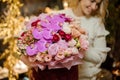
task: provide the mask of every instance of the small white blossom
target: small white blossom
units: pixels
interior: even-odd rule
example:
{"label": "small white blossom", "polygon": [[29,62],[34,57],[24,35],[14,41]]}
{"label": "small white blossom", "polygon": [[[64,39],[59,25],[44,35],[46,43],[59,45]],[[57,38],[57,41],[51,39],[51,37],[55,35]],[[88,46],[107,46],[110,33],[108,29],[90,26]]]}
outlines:
{"label": "small white blossom", "polygon": [[73,39],[72,39],[68,42],[68,46],[72,47],[76,45],[76,41]]}
{"label": "small white blossom", "polygon": [[63,31],[68,34],[72,33],[71,32],[71,29],[68,23],[64,23],[63,26]]}
{"label": "small white blossom", "polygon": [[75,54],[79,54],[79,52],[77,48],[75,47],[72,48],[72,53]]}

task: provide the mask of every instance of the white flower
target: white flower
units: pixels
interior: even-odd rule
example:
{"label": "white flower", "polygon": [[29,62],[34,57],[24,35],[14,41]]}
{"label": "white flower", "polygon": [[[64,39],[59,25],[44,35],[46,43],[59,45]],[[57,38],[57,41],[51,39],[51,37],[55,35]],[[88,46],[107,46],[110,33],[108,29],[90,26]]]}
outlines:
{"label": "white flower", "polygon": [[71,48],[67,48],[64,52],[66,56],[70,56],[72,53],[72,52]]}
{"label": "white flower", "polygon": [[75,47],[72,48],[72,53],[75,54],[79,54],[79,52],[77,48]]}
{"label": "white flower", "polygon": [[63,26],[63,31],[68,34],[72,33],[71,32],[71,29],[69,25],[69,23],[64,23]]}
{"label": "white flower", "polygon": [[72,39],[68,42],[68,46],[72,47],[76,45],[76,41],[73,39]]}

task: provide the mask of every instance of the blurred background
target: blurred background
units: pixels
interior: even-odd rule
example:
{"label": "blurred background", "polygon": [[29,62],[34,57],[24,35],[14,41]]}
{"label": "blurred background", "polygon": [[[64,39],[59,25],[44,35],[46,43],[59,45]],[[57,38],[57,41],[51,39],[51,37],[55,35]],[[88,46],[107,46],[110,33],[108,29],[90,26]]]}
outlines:
{"label": "blurred background", "polygon": [[[68,4],[66,0],[0,0],[0,80],[29,80],[28,73],[29,75],[30,71],[26,65],[22,62],[19,59],[20,52],[19,54],[16,48],[16,37],[20,30],[24,28],[23,22],[27,20],[31,17],[33,16],[37,16],[41,13],[45,12],[45,13],[49,12],[53,10],[59,10],[67,8],[69,4]],[[98,75],[98,80],[120,80],[120,0],[109,0],[108,13],[107,17],[106,18],[106,22],[105,24],[106,28],[110,33],[107,37],[107,47],[108,45],[111,49],[112,50],[108,53],[106,61],[101,65],[102,70]]]}

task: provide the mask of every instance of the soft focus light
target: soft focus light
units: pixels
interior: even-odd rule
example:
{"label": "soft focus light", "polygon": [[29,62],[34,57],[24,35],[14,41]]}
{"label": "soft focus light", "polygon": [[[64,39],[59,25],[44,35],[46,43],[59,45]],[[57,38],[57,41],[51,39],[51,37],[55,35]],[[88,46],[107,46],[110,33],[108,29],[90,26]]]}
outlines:
{"label": "soft focus light", "polygon": [[64,9],[68,8],[68,2],[67,1],[63,1],[63,5]]}
{"label": "soft focus light", "polygon": [[51,8],[47,7],[46,6],[45,11],[47,13],[49,13],[53,10]]}
{"label": "soft focus light", "polygon": [[117,76],[120,76],[120,70],[116,69],[118,70],[114,70],[113,73],[114,74]]}

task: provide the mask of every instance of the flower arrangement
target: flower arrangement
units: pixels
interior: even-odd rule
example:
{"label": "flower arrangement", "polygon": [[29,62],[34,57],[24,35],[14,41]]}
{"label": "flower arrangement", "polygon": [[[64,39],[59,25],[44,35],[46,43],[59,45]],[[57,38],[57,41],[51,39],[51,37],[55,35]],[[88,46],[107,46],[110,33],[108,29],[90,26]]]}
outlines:
{"label": "flower arrangement", "polygon": [[19,49],[28,59],[34,67],[38,67],[42,70],[43,70],[47,67],[49,68],[47,69],[63,68],[65,68],[64,67],[69,69],[73,66],[75,65],[82,64],[82,60],[84,56],[84,53],[87,49],[89,44],[88,41],[87,35],[85,30],[83,29],[78,25],[73,22],[76,21],[72,18],[64,14],[47,14],[43,13],[38,16],[39,17],[34,17],[31,19],[25,24],[26,28],[26,30],[22,32],[22,33],[18,39],[18,45]]}

